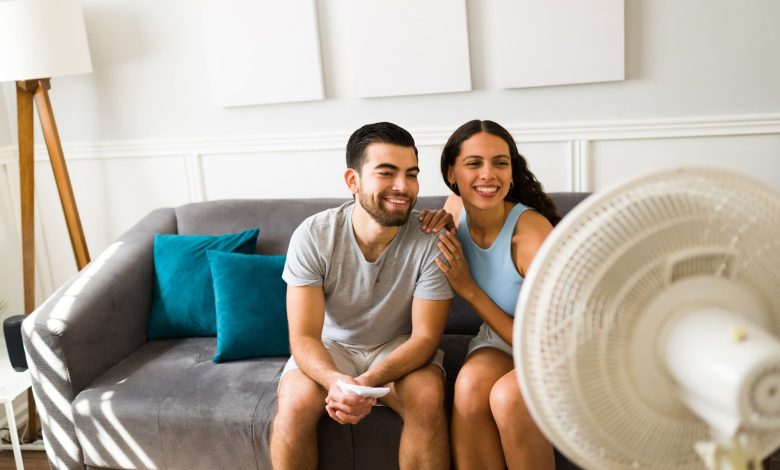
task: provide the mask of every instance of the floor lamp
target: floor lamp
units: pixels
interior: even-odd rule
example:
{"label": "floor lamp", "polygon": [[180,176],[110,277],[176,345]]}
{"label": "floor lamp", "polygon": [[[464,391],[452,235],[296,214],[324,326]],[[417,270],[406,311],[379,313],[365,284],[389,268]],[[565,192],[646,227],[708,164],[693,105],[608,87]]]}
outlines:
{"label": "floor lamp", "polygon": [[[24,297],[25,314],[31,313],[35,309],[34,186],[34,137],[33,102],[37,108],[44,136],[78,269],[82,269],[90,260],[48,93],[51,77],[91,72],[92,68],[81,4],[77,1],[63,0],[0,0],[0,82],[12,81],[16,84],[21,212]],[[32,392],[28,392],[28,440],[35,440],[39,427]]]}

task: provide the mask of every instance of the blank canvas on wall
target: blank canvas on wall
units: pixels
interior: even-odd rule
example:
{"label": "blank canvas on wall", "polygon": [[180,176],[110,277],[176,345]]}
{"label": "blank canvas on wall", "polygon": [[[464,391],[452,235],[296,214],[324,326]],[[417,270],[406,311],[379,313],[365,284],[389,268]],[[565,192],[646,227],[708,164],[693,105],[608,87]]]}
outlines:
{"label": "blank canvas on wall", "polygon": [[214,103],[221,106],[236,106],[257,104],[319,100],[324,96],[315,0],[201,0],[202,18],[204,29],[204,41],[211,80],[212,95]]}
{"label": "blank canvas on wall", "polygon": [[355,95],[359,97],[395,96],[469,91],[471,87],[466,10],[465,0],[353,0],[347,21],[350,35],[350,55]]}
{"label": "blank canvas on wall", "polygon": [[498,48],[497,74],[499,86],[503,88],[528,87],[621,80],[625,79],[624,58],[624,0],[497,0],[496,8],[491,9],[495,28],[492,32]]}

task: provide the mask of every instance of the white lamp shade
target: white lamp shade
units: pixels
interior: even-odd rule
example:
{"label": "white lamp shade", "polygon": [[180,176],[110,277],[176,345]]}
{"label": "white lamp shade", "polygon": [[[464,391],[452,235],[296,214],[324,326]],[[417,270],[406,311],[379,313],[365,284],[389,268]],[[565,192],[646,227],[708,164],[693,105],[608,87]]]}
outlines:
{"label": "white lamp shade", "polygon": [[81,3],[77,1],[63,0],[0,0],[0,81],[10,81],[27,80],[91,72],[92,67]]}

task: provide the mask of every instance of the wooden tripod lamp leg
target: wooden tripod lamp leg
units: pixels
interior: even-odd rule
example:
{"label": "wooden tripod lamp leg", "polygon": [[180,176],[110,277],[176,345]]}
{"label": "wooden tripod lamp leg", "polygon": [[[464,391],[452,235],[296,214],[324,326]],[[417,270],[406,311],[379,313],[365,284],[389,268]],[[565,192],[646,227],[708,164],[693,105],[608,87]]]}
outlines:
{"label": "wooden tripod lamp leg", "polygon": [[63,210],[78,270],[82,269],[89,263],[90,259],[68,172],[48,93],[51,84],[48,79],[38,80],[38,85],[35,90],[34,96],[57,187]]}
{"label": "wooden tripod lamp leg", "polygon": [[[18,134],[19,156],[21,212],[22,250],[23,265],[24,309],[27,315],[35,309],[35,254],[34,231],[34,137],[33,114],[33,94],[29,88],[29,82],[20,82],[16,88],[17,97]],[[38,418],[35,406],[34,398],[31,390],[27,393],[28,405],[28,433],[25,437],[28,442],[36,439],[39,427]]]}
{"label": "wooden tripod lamp leg", "polygon": [[34,139],[33,116],[33,94],[21,87],[17,87],[17,98],[19,161],[20,177],[22,240],[24,295],[24,303],[25,313],[30,314],[35,309],[35,277],[34,260],[35,256],[34,237]]}

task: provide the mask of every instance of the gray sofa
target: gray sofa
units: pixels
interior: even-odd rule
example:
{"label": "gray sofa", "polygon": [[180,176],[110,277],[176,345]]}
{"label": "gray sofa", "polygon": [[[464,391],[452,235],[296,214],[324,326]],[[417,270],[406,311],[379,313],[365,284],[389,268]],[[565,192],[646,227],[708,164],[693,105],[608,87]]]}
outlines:
{"label": "gray sofa", "polygon": [[[152,296],[153,270],[152,248],[154,233],[217,234],[262,227],[256,252],[266,254],[285,254],[291,233],[309,215],[344,202],[336,199],[311,200],[229,200],[200,203],[156,210],[140,221],[24,321],[24,339],[50,464],[56,469],[150,468],[171,469],[269,469],[268,438],[275,407],[277,381],[287,357],[268,357],[216,364],[211,361],[215,351],[216,338],[189,338],[149,341],[145,337]],[[326,417],[319,424],[320,469],[396,469],[401,419],[387,408],[377,408],[357,426],[341,426]],[[447,372],[448,407],[456,375],[464,358],[469,339],[477,332],[480,321],[465,303],[456,298],[442,342]],[[552,194],[562,215],[587,195],[580,193]],[[437,208],[443,206],[444,197],[429,197],[420,199],[417,208]],[[568,467],[561,459],[559,469]]]}

